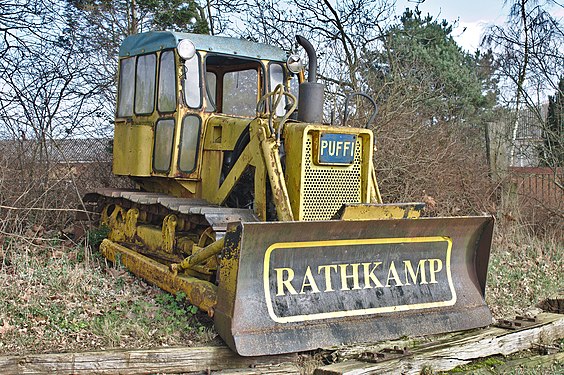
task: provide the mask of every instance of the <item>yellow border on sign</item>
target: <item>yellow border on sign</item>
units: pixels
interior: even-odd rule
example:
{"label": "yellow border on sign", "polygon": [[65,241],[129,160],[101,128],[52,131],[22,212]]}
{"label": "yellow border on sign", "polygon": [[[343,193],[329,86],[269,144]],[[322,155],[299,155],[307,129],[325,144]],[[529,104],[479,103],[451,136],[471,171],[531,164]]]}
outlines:
{"label": "yellow border on sign", "polygon": [[[451,259],[452,241],[450,237],[444,237],[437,236],[433,237],[393,238],[342,240],[296,242],[285,242],[272,244],[266,251],[264,261],[264,285],[265,297],[269,314],[272,319],[278,323],[286,323],[356,316],[381,313],[394,312],[440,307],[451,306],[455,304],[457,300],[456,294],[452,280],[450,263]],[[389,306],[365,309],[348,310],[284,317],[279,317],[274,313],[269,285],[269,276],[270,255],[274,250],[288,248],[306,248],[322,246],[365,245],[412,243],[420,243],[423,242],[447,242],[446,265],[447,278],[452,297],[450,300],[406,305]]]}

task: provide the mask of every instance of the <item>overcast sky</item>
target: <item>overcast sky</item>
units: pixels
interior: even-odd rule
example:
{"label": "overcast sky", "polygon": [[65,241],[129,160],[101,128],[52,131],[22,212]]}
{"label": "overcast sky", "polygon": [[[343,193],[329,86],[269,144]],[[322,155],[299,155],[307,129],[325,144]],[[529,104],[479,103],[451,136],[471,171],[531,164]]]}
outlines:
{"label": "overcast sky", "polygon": [[[470,52],[474,52],[479,47],[479,43],[483,32],[489,24],[503,24],[509,11],[508,6],[504,6],[504,0],[426,0],[418,6],[423,15],[430,14],[439,20],[446,19],[451,24],[458,20],[458,26],[453,32],[453,37],[462,47]],[[414,9],[417,3],[409,0],[397,0],[396,10],[400,15],[403,11],[407,7]],[[564,8],[553,7],[552,15],[558,17],[564,17]]]}

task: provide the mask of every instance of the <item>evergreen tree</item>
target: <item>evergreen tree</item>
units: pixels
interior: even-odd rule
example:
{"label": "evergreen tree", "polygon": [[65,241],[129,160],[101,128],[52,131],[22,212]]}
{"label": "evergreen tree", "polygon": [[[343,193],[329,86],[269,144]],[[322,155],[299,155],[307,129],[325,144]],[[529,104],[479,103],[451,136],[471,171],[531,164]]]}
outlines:
{"label": "evergreen tree", "polygon": [[140,8],[147,10],[152,16],[151,25],[153,29],[189,32],[203,34],[209,34],[209,29],[208,22],[205,16],[204,10],[194,1],[176,0],[138,0]]}
{"label": "evergreen tree", "polygon": [[[403,14],[398,24],[393,25],[385,32],[384,43],[384,50],[369,53],[368,68],[365,75],[373,88],[380,91],[376,93],[380,102],[392,101],[397,102],[396,98],[402,97],[410,116],[417,115],[434,122],[467,120],[487,108],[491,108],[495,102],[495,84],[491,81],[493,65],[490,53],[477,52],[474,56],[462,50],[452,36],[452,26],[445,20],[439,21],[428,15],[423,17],[417,8],[413,11],[408,8]],[[391,117],[397,118],[397,109]]]}
{"label": "evergreen tree", "polygon": [[560,167],[564,166],[564,78],[561,78],[559,82],[559,88],[553,97],[549,95],[547,123],[544,132],[544,146],[542,154],[543,164],[550,167]]}

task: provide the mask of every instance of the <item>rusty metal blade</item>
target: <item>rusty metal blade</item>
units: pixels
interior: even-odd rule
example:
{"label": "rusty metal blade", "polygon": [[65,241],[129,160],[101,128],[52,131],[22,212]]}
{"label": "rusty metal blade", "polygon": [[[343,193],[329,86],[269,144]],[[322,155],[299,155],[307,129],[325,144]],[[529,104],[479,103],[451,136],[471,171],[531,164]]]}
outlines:
{"label": "rusty metal blade", "polygon": [[347,343],[387,340],[404,336],[416,336],[463,330],[490,325],[492,318],[484,299],[486,278],[494,221],[492,217],[462,217],[458,218],[429,218],[409,220],[336,221],[273,223],[240,223],[231,225],[226,235],[222,258],[215,321],[219,333],[231,348],[245,356],[276,354],[306,350]]}

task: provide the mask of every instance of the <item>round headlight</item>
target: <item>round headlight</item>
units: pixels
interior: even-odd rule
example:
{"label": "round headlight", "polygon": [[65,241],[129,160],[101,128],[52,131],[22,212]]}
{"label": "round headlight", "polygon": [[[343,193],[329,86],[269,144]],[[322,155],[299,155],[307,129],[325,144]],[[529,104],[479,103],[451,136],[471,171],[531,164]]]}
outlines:
{"label": "round headlight", "polygon": [[195,56],[196,52],[196,49],[194,45],[191,41],[187,39],[184,39],[179,42],[177,47],[178,53],[180,57],[186,60],[188,60]]}
{"label": "round headlight", "polygon": [[295,74],[299,73],[304,67],[302,62],[300,56],[296,54],[293,54],[288,57],[287,62],[287,67],[289,71]]}

